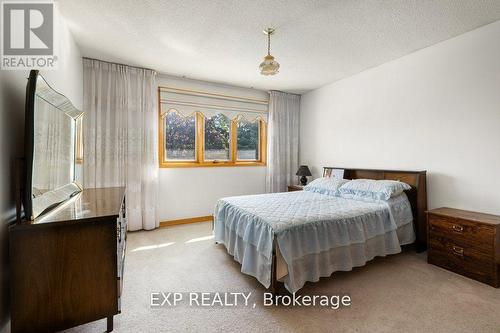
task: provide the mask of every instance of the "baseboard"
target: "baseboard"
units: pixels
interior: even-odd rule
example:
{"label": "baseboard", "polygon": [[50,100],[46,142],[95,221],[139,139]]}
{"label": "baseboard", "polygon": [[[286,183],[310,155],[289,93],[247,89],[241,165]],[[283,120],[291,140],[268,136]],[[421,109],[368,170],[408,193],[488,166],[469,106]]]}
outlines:
{"label": "baseboard", "polygon": [[213,216],[211,215],[209,216],[205,216],[197,217],[182,219],[173,220],[161,221],[159,226],[160,228],[165,227],[167,227],[175,225],[188,224],[192,223],[207,222],[213,221]]}

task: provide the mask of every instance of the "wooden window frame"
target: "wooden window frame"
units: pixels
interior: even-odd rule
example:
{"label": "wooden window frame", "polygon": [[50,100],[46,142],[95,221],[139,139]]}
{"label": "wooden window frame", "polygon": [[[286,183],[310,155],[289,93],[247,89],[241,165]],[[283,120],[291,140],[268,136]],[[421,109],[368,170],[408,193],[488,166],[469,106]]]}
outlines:
{"label": "wooden window frame", "polygon": [[159,122],[159,168],[166,168],[199,167],[229,167],[252,166],[265,166],[267,162],[267,124],[263,119],[255,120],[259,122],[259,160],[237,160],[237,129],[238,119],[231,120],[230,146],[231,158],[229,161],[225,161],[211,160],[205,161],[205,145],[204,141],[205,137],[205,116],[200,112],[195,113],[196,138],[195,141],[195,161],[169,161],[165,160],[164,148],[165,144],[164,140],[165,136],[164,119],[169,112],[161,113],[161,104],[158,104]]}

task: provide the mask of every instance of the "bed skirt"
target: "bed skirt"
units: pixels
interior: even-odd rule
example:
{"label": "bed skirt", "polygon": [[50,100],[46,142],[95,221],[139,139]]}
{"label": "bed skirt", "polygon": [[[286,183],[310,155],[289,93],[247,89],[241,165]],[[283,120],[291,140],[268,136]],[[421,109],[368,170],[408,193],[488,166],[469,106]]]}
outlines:
{"label": "bed skirt", "polygon": [[[287,290],[292,293],[296,292],[302,288],[307,281],[316,282],[322,277],[328,277],[336,271],[349,271],[356,267],[364,266],[369,261],[378,256],[385,256],[401,252],[401,246],[414,242],[415,236],[412,223],[406,223],[395,230],[389,231],[384,234],[375,236],[361,243],[354,243],[349,245],[332,248],[322,252],[309,254],[293,259],[291,263],[287,263],[282,257],[278,246],[276,251],[277,263],[276,271],[278,280],[284,283]],[[258,251],[256,246],[243,240],[233,229],[225,227],[224,232],[224,237],[217,242],[224,244],[229,254],[233,256],[235,260],[241,264],[241,272],[255,277],[264,287],[269,288],[271,284],[272,257],[268,257]],[[293,279],[289,273],[289,267],[293,274]]]}

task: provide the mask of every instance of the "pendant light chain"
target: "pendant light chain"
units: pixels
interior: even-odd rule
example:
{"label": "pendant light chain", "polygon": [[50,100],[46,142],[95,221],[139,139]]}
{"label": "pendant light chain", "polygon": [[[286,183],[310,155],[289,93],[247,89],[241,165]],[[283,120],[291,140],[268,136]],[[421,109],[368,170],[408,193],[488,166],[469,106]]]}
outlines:
{"label": "pendant light chain", "polygon": [[271,54],[271,35],[275,32],[274,28],[269,27],[263,31],[267,36],[268,41],[267,48],[268,52],[263,61],[259,66],[260,72],[263,75],[276,75],[279,71],[280,65]]}
{"label": "pendant light chain", "polygon": [[270,55],[270,35],[271,35],[269,31],[268,32],[267,36],[268,34],[268,55]]}

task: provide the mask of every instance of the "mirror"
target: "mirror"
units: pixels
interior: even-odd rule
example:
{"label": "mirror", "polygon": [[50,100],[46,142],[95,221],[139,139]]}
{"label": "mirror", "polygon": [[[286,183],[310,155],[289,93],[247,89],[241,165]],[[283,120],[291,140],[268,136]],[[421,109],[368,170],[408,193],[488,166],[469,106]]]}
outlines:
{"label": "mirror", "polygon": [[[25,211],[28,217],[32,220],[39,216],[47,213],[60,204],[66,201],[81,191],[81,156],[77,156],[80,151],[81,139],[79,131],[83,113],[74,107],[70,100],[50,87],[41,75],[30,75],[31,85],[28,83],[27,110],[27,132],[29,132],[28,126],[32,128],[32,132],[27,134],[33,149],[27,152],[28,184],[27,188],[30,192],[27,206],[25,202]],[[32,96],[32,103],[28,102],[30,90],[34,92]],[[32,107],[28,107],[30,103]]]}

